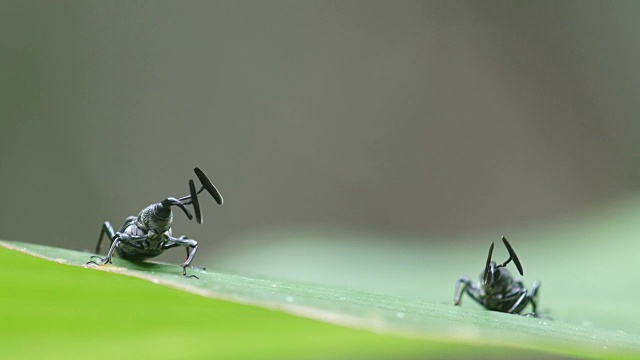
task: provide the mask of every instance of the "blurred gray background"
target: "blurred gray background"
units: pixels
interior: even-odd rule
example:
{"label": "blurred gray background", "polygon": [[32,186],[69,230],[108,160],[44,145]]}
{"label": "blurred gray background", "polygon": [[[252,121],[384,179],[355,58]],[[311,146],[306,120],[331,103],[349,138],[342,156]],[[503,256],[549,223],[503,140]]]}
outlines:
{"label": "blurred gray background", "polygon": [[[222,207],[203,196],[203,226],[178,215],[173,232],[198,239],[202,245],[196,263],[207,264],[228,255],[270,248],[273,237],[258,234],[291,229],[321,229],[340,237],[342,231],[375,234],[404,246],[491,230],[542,223],[611,201],[637,189],[640,183],[638,102],[640,50],[639,2],[563,1],[187,1],[2,1],[0,5],[0,137],[1,239],[34,242],[81,250],[94,248],[103,221],[109,220],[118,228],[126,217],[167,196],[186,196],[194,165],[203,168],[226,199]],[[182,259],[183,252],[176,251],[163,260]],[[478,239],[483,255],[490,238]],[[350,237],[366,246],[369,236]]]}

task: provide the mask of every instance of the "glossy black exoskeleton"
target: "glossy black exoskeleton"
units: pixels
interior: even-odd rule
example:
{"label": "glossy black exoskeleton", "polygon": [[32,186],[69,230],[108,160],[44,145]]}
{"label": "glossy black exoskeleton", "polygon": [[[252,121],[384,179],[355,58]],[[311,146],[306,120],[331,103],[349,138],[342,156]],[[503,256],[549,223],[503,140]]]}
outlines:
{"label": "glossy black exoskeleton", "polygon": [[[106,232],[111,241],[111,245],[105,259],[94,255],[87,264],[101,265],[111,263],[114,250],[123,259],[139,261],[155,257],[167,250],[175,247],[182,246],[186,247],[187,257],[182,265],[183,271],[183,276],[187,277],[186,269],[191,263],[196,253],[198,246],[198,242],[185,236],[173,237],[171,228],[173,217],[171,206],[178,206],[190,220],[194,218],[186,206],[191,204],[195,213],[196,221],[202,224],[202,219],[197,195],[206,189],[219,205],[223,204],[223,199],[219,192],[204,173],[197,166],[194,170],[202,186],[197,192],[193,180],[189,180],[190,195],[179,198],[169,197],[162,201],[148,206],[137,215],[128,217],[119,231],[115,232],[108,220],[103,224],[96,248],[96,253],[100,252],[102,239]],[[198,277],[191,275],[192,279]]]}
{"label": "glossy black exoskeleton", "polygon": [[529,303],[532,307],[532,313],[526,315],[531,315],[536,316],[537,298],[537,294],[539,287],[539,282],[535,281],[532,286],[530,291],[527,290],[520,279],[514,279],[506,268],[507,264],[513,260],[521,276],[523,275],[523,270],[520,262],[513,249],[505,237],[501,238],[509,253],[509,258],[503,263],[498,265],[491,259],[494,246],[493,242],[491,243],[485,268],[477,285],[474,285],[470,279],[466,276],[462,276],[458,281],[455,288],[454,301],[454,305],[460,305],[462,295],[465,293],[488,310],[519,314],[525,309]]}

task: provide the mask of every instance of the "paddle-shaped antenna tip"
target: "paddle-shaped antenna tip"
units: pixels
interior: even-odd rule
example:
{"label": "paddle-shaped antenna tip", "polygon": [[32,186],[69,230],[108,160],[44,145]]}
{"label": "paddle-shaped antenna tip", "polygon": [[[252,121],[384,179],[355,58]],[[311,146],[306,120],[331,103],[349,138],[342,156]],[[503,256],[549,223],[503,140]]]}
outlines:
{"label": "paddle-shaped antenna tip", "polygon": [[202,170],[197,167],[193,169],[202,185],[212,196],[219,205],[223,205],[223,200],[222,196]]}
{"label": "paddle-shaped antenna tip", "polygon": [[507,240],[503,235],[502,240],[509,253],[510,257],[514,262],[521,276],[523,276],[523,269],[521,264],[515,252]]}
{"label": "paddle-shaped antenna tip", "polygon": [[485,268],[483,279],[484,283],[487,283],[489,275],[490,270],[490,266],[491,262],[492,254],[494,247],[494,242],[492,242],[489,249],[488,256]]}
{"label": "paddle-shaped antenna tip", "polygon": [[197,196],[197,192],[194,181],[191,178],[189,181],[189,185],[191,198],[191,202],[194,208],[195,216],[196,220],[198,224],[202,224],[202,218],[198,200]]}

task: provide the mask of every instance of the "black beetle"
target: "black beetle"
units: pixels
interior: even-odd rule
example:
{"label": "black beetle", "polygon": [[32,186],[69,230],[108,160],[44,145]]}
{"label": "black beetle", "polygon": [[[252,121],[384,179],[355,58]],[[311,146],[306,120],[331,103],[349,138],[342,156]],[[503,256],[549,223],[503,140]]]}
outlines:
{"label": "black beetle", "polygon": [[[180,246],[186,247],[187,257],[182,265],[183,271],[183,276],[187,277],[186,269],[191,263],[196,253],[198,246],[198,242],[185,236],[173,237],[171,228],[173,217],[171,206],[178,206],[190,220],[194,218],[185,205],[193,205],[196,221],[202,224],[202,219],[197,195],[206,189],[219,205],[223,205],[223,198],[219,192],[204,173],[197,167],[193,170],[203,186],[197,191],[193,180],[189,180],[190,195],[179,198],[169,197],[162,201],[148,206],[141,211],[137,217],[131,216],[126,219],[119,232],[115,232],[108,220],[103,224],[95,253],[99,253],[103,236],[106,233],[111,241],[111,246],[105,258],[93,255],[87,264],[103,265],[112,262],[113,251],[117,251],[119,256],[124,259],[137,261],[156,257],[168,249]],[[191,275],[192,279],[198,277]]]}
{"label": "black beetle", "polygon": [[534,281],[530,292],[527,290],[520,279],[514,279],[506,268],[506,265],[513,260],[520,274],[523,275],[523,270],[520,262],[515,252],[505,237],[503,235],[502,240],[509,253],[509,258],[503,263],[498,265],[491,259],[494,246],[493,242],[491,243],[486,264],[484,271],[481,275],[477,286],[475,286],[467,276],[461,276],[456,285],[454,297],[454,305],[460,305],[462,295],[465,293],[488,310],[510,313],[520,314],[528,304],[531,304],[533,311],[530,315],[536,316],[537,296],[539,285],[539,281]]}

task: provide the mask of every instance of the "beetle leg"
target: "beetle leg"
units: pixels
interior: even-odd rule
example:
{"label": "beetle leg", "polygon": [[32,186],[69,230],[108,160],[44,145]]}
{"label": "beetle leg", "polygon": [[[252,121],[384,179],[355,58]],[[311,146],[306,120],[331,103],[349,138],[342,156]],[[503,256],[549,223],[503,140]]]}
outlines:
{"label": "beetle leg", "polygon": [[[84,265],[92,264],[99,265],[103,265],[112,263],[112,258],[113,252],[120,241],[120,237],[119,235],[115,235],[110,248],[105,258],[99,258],[101,257],[95,255],[91,256],[91,260]],[[100,262],[99,264],[97,261],[93,260],[93,258],[97,258]]]}
{"label": "beetle leg", "polygon": [[[508,313],[513,313],[520,305],[525,298],[528,298],[527,294],[528,294],[526,289],[524,289],[523,288],[522,293],[517,300],[507,312]],[[526,302],[525,305],[526,307]]]}
{"label": "beetle leg", "polygon": [[[189,267],[194,257],[197,250],[198,244],[196,240],[185,237],[187,236],[182,236],[178,238],[167,236],[168,241],[162,246],[163,251],[164,250],[179,246],[185,246],[187,253],[187,258],[183,264],[181,264],[183,271],[183,276],[197,279],[198,277],[194,275],[187,276],[186,272],[186,268]],[[189,252],[189,248],[193,249]]]}
{"label": "beetle leg", "polygon": [[102,227],[101,230],[98,242],[96,246],[95,254],[96,252],[96,254],[100,253],[100,249],[102,240],[105,233],[107,233],[107,234],[109,238],[112,242],[115,236],[115,232],[112,226],[109,221],[105,221],[105,222]]}
{"label": "beetle leg", "polygon": [[124,232],[126,228],[130,226],[131,224],[135,222],[136,218],[135,216],[130,216],[126,218],[124,223],[119,231],[120,233]]}
{"label": "beetle leg", "polygon": [[478,289],[474,285],[470,278],[466,276],[461,276],[456,285],[454,296],[454,305],[460,305],[461,301],[462,294],[466,292],[470,297],[480,304],[483,305],[482,301],[479,298]]}
{"label": "beetle leg", "polygon": [[[534,281],[530,291],[523,290],[527,293],[524,300],[525,302],[525,306],[522,308],[526,307],[526,303],[531,303],[532,308],[532,312],[521,315],[529,317],[531,316],[536,317],[540,317],[540,314],[537,313],[537,297],[540,283],[538,281]],[[517,304],[512,307],[513,308],[517,306]],[[518,279],[517,281],[521,283]]]}
{"label": "beetle leg", "polygon": [[[96,265],[103,265],[104,263],[104,259],[99,256],[95,255],[93,255],[90,257],[90,261],[86,262],[85,265],[93,264]],[[98,263],[99,262],[101,263]]]}
{"label": "beetle leg", "polygon": [[533,310],[532,312],[535,317],[536,315],[537,299],[537,295],[540,284],[538,281],[534,281],[531,288],[531,292],[529,296],[530,297],[530,301],[532,305]]}
{"label": "beetle leg", "polygon": [[101,258],[95,255],[90,257],[91,259],[96,258],[102,263],[98,263],[97,261],[91,260],[85,264],[93,264],[97,265],[112,264],[112,259],[113,253],[117,247],[119,243],[126,243],[126,244],[139,249],[144,249],[144,245],[140,242],[147,239],[149,237],[147,235],[137,236],[133,236],[118,232],[113,236],[111,245],[109,250],[105,258]]}
{"label": "beetle leg", "polygon": [[[99,239],[96,248],[95,252],[97,255],[100,251],[102,240],[105,234],[106,233],[112,243],[117,234],[114,230],[112,226],[109,221],[105,221],[101,229]],[[119,232],[123,232],[131,223],[135,221],[136,217],[134,216],[128,216]]]}
{"label": "beetle leg", "polygon": [[149,235],[134,235],[124,234],[117,232],[117,237],[119,238],[120,242],[140,250],[145,250],[143,249],[148,248],[148,244],[145,244],[145,241],[149,239]]}
{"label": "beetle leg", "polygon": [[120,237],[116,237],[112,243],[110,248],[105,259],[105,264],[109,264],[112,263],[112,256],[115,249],[121,240],[120,241]]}

